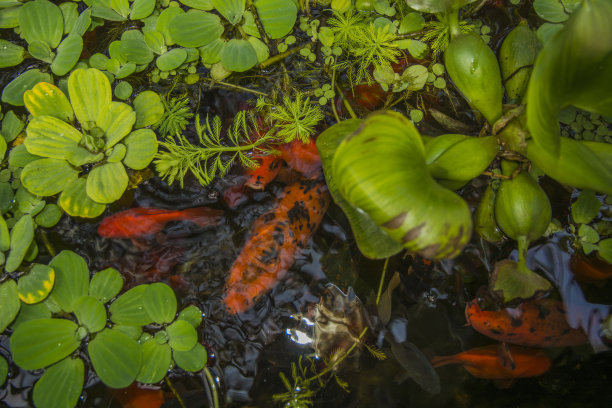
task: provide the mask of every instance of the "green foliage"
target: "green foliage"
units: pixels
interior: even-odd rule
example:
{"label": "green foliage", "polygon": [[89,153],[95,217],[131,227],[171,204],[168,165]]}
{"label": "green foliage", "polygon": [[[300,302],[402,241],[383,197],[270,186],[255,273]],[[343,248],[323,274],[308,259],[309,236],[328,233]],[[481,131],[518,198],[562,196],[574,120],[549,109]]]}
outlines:
{"label": "green foliage", "polygon": [[[282,105],[277,105],[269,109],[265,120],[276,129],[275,137],[282,140],[285,144],[297,139],[301,141],[307,143],[315,132],[315,128],[324,117],[319,105],[310,102],[310,98],[304,98],[303,94],[299,92],[292,98],[284,96]],[[262,103],[258,103],[261,108],[265,105]]]}
{"label": "green foliage", "polygon": [[[424,28],[423,40],[428,41],[430,44],[434,60],[438,60],[440,55],[442,55],[450,43],[451,27],[447,19],[447,15],[443,14],[436,14],[437,21],[433,20],[425,23]],[[461,33],[467,34],[473,31],[474,27],[465,21],[459,21],[459,28]]]}

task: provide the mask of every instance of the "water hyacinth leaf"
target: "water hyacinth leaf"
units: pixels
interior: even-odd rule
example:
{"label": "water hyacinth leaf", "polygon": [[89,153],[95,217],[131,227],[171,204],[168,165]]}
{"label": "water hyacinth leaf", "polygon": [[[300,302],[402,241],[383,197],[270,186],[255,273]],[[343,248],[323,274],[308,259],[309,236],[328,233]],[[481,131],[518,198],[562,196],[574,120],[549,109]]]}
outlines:
{"label": "water hyacinth leaf", "polygon": [[422,90],[426,83],[428,75],[427,68],[421,65],[412,65],[405,70],[402,74],[402,81],[409,82],[406,89],[414,91]]}
{"label": "water hyacinth leaf", "polygon": [[255,37],[251,36],[249,36],[247,40],[251,44],[255,51],[257,56],[257,61],[260,63],[268,59],[269,57],[269,49],[262,41]]}
{"label": "water hyacinth leaf", "polygon": [[17,6],[0,9],[0,28],[14,28],[19,26],[19,14],[21,7],[21,3]]}
{"label": "water hyacinth leaf", "polygon": [[572,204],[571,209],[572,218],[576,223],[587,224],[595,218],[599,212],[601,205],[601,203],[596,196],[594,190],[582,190],[577,200]]}
{"label": "water hyacinth leaf", "polygon": [[82,138],[82,134],[72,126],[61,120],[51,116],[40,116],[32,119],[29,124],[26,130],[27,136],[24,143],[29,153],[40,156],[61,160],[65,158],[65,150],[70,146],[76,146]]}
{"label": "water hyacinth leaf", "polygon": [[398,30],[398,34],[405,34],[419,31],[423,28],[425,24],[425,19],[420,13],[412,12],[405,15],[402,19]]}
{"label": "water hyacinth leaf", "polygon": [[150,129],[140,129],[131,133],[125,138],[124,142],[127,149],[122,163],[134,170],[141,170],[148,166],[157,152],[158,148],[158,142],[155,133]]}
{"label": "water hyacinth leaf", "polygon": [[493,243],[500,242],[504,237],[496,222],[494,208],[495,208],[496,190],[493,186],[493,183],[489,183],[474,214],[474,230],[484,239]]}
{"label": "water hyacinth leaf", "polygon": [[155,8],[155,4],[156,4],[155,0],[134,0],[131,11],[130,15],[130,19],[133,20],[143,19],[147,17],[152,13]]}
{"label": "water hyacinth leaf", "polygon": [[111,104],[112,100],[112,93],[110,83],[107,77],[101,71],[91,68],[89,69],[78,69],[72,72],[68,80],[69,95],[75,114],[84,130],[88,130],[92,129],[101,111]]}
{"label": "water hyacinth leaf", "polygon": [[553,23],[560,23],[565,21],[569,18],[569,14],[565,10],[565,8],[561,1],[562,0],[534,0],[533,4],[533,8],[539,16],[543,19]]}
{"label": "water hyacinth leaf", "polygon": [[31,89],[25,92],[23,97],[25,106],[33,117],[46,116],[51,116],[56,118],[65,122],[74,122],[74,113],[72,107],[65,94],[59,88],[52,84],[45,82],[40,82]]}
{"label": "water hyacinth leaf", "polygon": [[213,14],[202,11],[193,11],[191,12],[177,15],[169,22],[168,27],[169,33],[173,41],[180,46],[197,48],[205,45],[220,37],[224,30],[223,26],[219,17]]}
{"label": "water hyacinth leaf", "polygon": [[213,0],[180,0],[180,4],[181,3],[191,8],[201,10],[208,11],[213,9],[214,7],[212,1]]}
{"label": "water hyacinth leaf", "polygon": [[450,11],[462,7],[475,1],[476,0],[411,0],[407,2],[412,9],[423,12],[432,13],[438,13]]}
{"label": "water hyacinth leaf", "polygon": [[541,43],[534,32],[529,26],[527,20],[523,20],[507,35],[502,44],[499,53],[499,57],[500,67],[505,88],[509,98],[512,103],[518,103],[522,100],[528,84],[534,62],[541,47]]}
{"label": "water hyacinth leaf", "polygon": [[54,318],[36,319],[27,321],[19,325],[13,333],[10,339],[10,347],[13,357],[13,361],[23,369],[28,370],[35,370],[44,368],[61,360],[68,356],[79,347],[81,340],[77,334],[78,329],[78,325],[71,320]]}
{"label": "water hyacinth leaf", "polygon": [[282,38],[291,31],[297,19],[297,4],[291,1],[279,0],[255,0],[254,3],[259,18],[267,35],[272,39]]}
{"label": "water hyacinth leaf", "polygon": [[70,34],[76,35],[82,37],[90,26],[91,24],[91,10],[92,9],[88,8],[82,12],[79,16],[74,25],[70,30]]}
{"label": "water hyacinth leaf", "polygon": [[169,323],[174,320],[177,309],[177,301],[173,290],[167,285],[163,283],[151,283],[146,289],[143,295],[143,304],[147,313],[148,313],[153,322],[160,324]]}
{"label": "water hyacinth leaf", "polygon": [[24,303],[29,304],[37,303],[45,299],[49,294],[53,287],[55,280],[55,271],[50,266],[39,264],[35,264],[29,272],[25,275],[21,276],[18,282],[18,291],[19,297]]}
{"label": "water hyacinth leaf", "polygon": [[14,322],[12,323],[11,328],[14,330],[21,324],[27,321],[36,319],[51,318],[51,312],[47,306],[45,302],[41,302],[34,304],[22,304],[19,312]]}
{"label": "water hyacinth leaf", "polygon": [[96,125],[105,132],[105,141],[104,150],[109,149],[122,140],[125,136],[129,134],[136,120],[136,114],[130,106],[121,102],[114,102],[114,101],[100,109],[98,117],[96,120]]}
{"label": "water hyacinth leaf", "polygon": [[120,296],[111,304],[109,309],[111,321],[118,324],[129,325],[137,325],[142,326],[147,325],[153,322],[146,310],[144,308],[143,297],[148,285],[138,285]]}
{"label": "water hyacinth leaf", "polygon": [[36,41],[43,41],[52,49],[56,48],[59,44],[63,34],[63,16],[59,7],[47,0],[34,0],[23,5],[19,13],[19,25],[21,29],[21,36],[29,43]]}
{"label": "water hyacinth leaf", "polygon": [[319,135],[317,139],[317,148],[319,152],[328,187],[334,200],[342,209],[349,221],[359,249],[366,257],[377,259],[385,258],[395,254],[402,250],[402,246],[396,242],[385,232],[366,214],[350,205],[339,192],[337,179],[332,172],[332,159],[340,143],[348,136],[358,129],[362,121],[357,119],[353,119],[340,122],[330,127]]}
{"label": "water hyacinth leaf", "polygon": [[170,22],[177,16],[185,13],[181,8],[177,7],[168,7],[161,12],[157,20],[156,25],[156,30],[164,35],[166,45],[172,45],[175,43],[170,34],[170,30],[169,26]]}
{"label": "water hyacinth leaf", "polygon": [[62,212],[60,208],[57,204],[51,203],[47,203],[42,211],[35,217],[35,221],[37,225],[46,228],[50,228],[57,224],[61,218]]}
{"label": "water hyacinth leaf", "polygon": [[11,236],[10,250],[6,259],[5,266],[5,271],[10,273],[16,270],[22,262],[31,244],[34,237],[34,223],[31,215],[27,214],[18,220],[12,229],[10,234]]}
{"label": "water hyacinth leaf", "polygon": [[199,308],[193,305],[190,305],[184,309],[179,313],[178,320],[184,320],[188,322],[195,328],[199,327],[203,319],[202,312]]}
{"label": "water hyacinth leaf", "polygon": [[83,50],[83,40],[81,36],[76,34],[70,34],[62,41],[57,49],[57,54],[51,65],[51,69],[54,74],[58,76],[62,76],[69,72],[76,64]]}
{"label": "water hyacinth leaf", "polygon": [[126,58],[124,57],[120,51],[121,43],[121,41],[117,40],[112,42],[111,43],[108,48],[108,51],[110,59],[115,60],[120,65],[126,64],[128,62]]}
{"label": "water hyacinth leaf", "polygon": [[106,303],[118,294],[123,286],[124,280],[121,274],[116,269],[111,267],[95,273],[91,279],[89,290],[89,294],[103,303]]}
{"label": "water hyacinth leaf", "polygon": [[168,336],[168,343],[173,350],[180,351],[188,351],[192,349],[197,342],[197,333],[194,327],[189,322],[182,320],[178,320],[167,327],[166,331]]}
{"label": "water hyacinth leaf", "polygon": [[127,60],[139,65],[145,65],[152,61],[154,57],[153,53],[147,45],[143,34],[138,30],[129,30],[122,33],[121,39],[120,52]]}
{"label": "water hyacinth leaf", "polygon": [[163,34],[158,31],[153,30],[151,31],[147,31],[144,35],[147,46],[155,53],[159,55],[163,54],[167,49],[165,45],[165,39]]}
{"label": "water hyacinth leaf", "polygon": [[259,38],[261,38],[258,28],[255,22],[253,14],[248,10],[246,10],[243,15],[243,21],[241,27],[245,34]]}
{"label": "water hyacinth leaf", "polygon": [[96,167],[91,170],[87,178],[86,188],[87,194],[94,201],[100,203],[111,203],[121,198],[127,187],[129,179],[122,163],[118,162],[114,163],[106,163]]}
{"label": "water hyacinth leaf", "polygon": [[213,7],[226,19],[233,25],[239,23],[245,10],[246,0],[212,0]]}
{"label": "water hyacinth leaf", "polygon": [[58,200],[61,208],[69,215],[75,217],[94,218],[100,215],[106,207],[105,205],[96,202],[89,198],[86,192],[86,180],[83,178],[78,178],[67,185]]}
{"label": "water hyacinth leaf", "polygon": [[80,325],[85,327],[89,333],[95,333],[102,330],[106,326],[107,318],[106,309],[101,301],[91,296],[83,296],[75,300],[74,305],[74,312]]}
{"label": "water hyacinth leaf", "polygon": [[555,34],[563,28],[564,24],[558,24],[544,23],[537,29],[536,34],[541,43],[545,45]]}
{"label": "water hyacinth leaf", "polygon": [[560,126],[558,120],[558,112],[565,106],[572,105],[578,108],[606,115],[612,114],[612,84],[609,80],[609,73],[612,68],[612,25],[608,23],[612,10],[612,3],[604,0],[594,0],[585,2],[571,15],[564,28],[547,42],[537,57],[532,73],[527,92],[527,125],[535,143],[542,149],[546,150],[551,156],[560,156]]}
{"label": "water hyacinth leaf", "polygon": [[549,291],[552,289],[551,283],[536,273],[512,260],[503,260],[496,263],[494,271],[490,278],[489,287],[492,294],[499,298],[505,303],[517,300],[525,300]]}
{"label": "water hyacinth leaf", "polygon": [[218,38],[205,46],[198,49],[202,60],[202,63],[207,64],[214,64],[220,62],[222,53],[227,41],[221,38]]}
{"label": "water hyacinth leaf", "polygon": [[143,91],[133,100],[133,106],[136,113],[136,121],[133,127],[137,129],[152,125],[158,122],[164,114],[165,109],[160,97],[155,91]]}
{"label": "water hyacinth leaf", "polygon": [[405,375],[409,377],[417,383],[422,388],[431,394],[438,394],[440,391],[440,380],[438,374],[429,361],[429,360],[415,345],[408,341],[397,343],[393,340],[391,349],[393,354],[402,367],[406,370]]}
{"label": "water hyacinth leaf", "polygon": [[129,2],[128,0],[108,0],[108,4],[109,3],[111,8],[121,16],[126,19],[130,11],[130,7]]}
{"label": "water hyacinth leaf", "polygon": [[192,372],[196,372],[202,369],[206,366],[208,355],[207,351],[203,345],[197,342],[192,349],[188,351],[181,351],[173,350],[172,355],[175,363],[181,368],[186,371]]}
{"label": "water hyacinth leaf", "polygon": [[1,356],[0,357],[0,386],[4,385],[5,382],[8,374],[8,368],[9,370],[8,364],[5,358]]}
{"label": "water hyacinth leaf", "polygon": [[79,145],[68,145],[65,151],[65,159],[72,165],[78,167],[88,164],[95,163],[100,161],[104,158],[104,154],[102,153],[95,154],[90,152],[88,149]]}
{"label": "water hyacinth leaf", "polygon": [[89,272],[86,261],[80,255],[68,250],[64,250],[54,257],[49,264],[55,272],[55,286],[50,296],[64,312],[74,312],[74,302],[79,298],[88,294],[89,278]]}
{"label": "water hyacinth leaf", "polygon": [[21,183],[32,193],[41,196],[48,196],[56,194],[60,192],[70,183],[78,178],[78,171],[71,166],[67,161],[50,158],[44,158],[32,162],[25,166],[21,174]]}
{"label": "water hyacinth leaf", "polygon": [[142,363],[138,374],[136,380],[141,383],[149,384],[156,383],[162,380],[170,368],[172,360],[172,352],[170,346],[167,344],[159,344],[153,339],[151,339],[142,344]]}
{"label": "water hyacinth leaf", "polygon": [[67,358],[47,369],[34,386],[33,395],[33,400],[36,407],[71,407],[76,406],[83,388],[85,375],[84,362],[79,358]]}
{"label": "water hyacinth leaf", "polygon": [[231,39],[224,48],[221,55],[221,61],[225,69],[236,72],[243,72],[251,68],[256,65],[258,61],[257,54],[254,48],[247,40],[239,39]]}
{"label": "water hyacinth leaf", "polygon": [[17,285],[13,279],[8,279],[0,284],[0,305],[2,309],[2,313],[0,313],[0,332],[3,332],[15,318],[19,312],[21,307],[21,303],[19,299]]}
{"label": "water hyacinth leaf", "polygon": [[169,71],[173,70],[177,68],[184,63],[187,58],[187,51],[182,48],[175,48],[159,56],[156,60],[156,66],[162,71]]}
{"label": "water hyacinth leaf", "polygon": [[4,116],[0,130],[1,134],[7,143],[15,139],[23,129],[25,126],[24,122],[11,110],[4,114]]}
{"label": "water hyacinth leaf", "polygon": [[31,69],[24,72],[5,86],[2,91],[1,101],[16,106],[24,106],[23,96],[26,91],[33,88],[38,82],[51,82],[52,80],[51,74],[47,73],[43,73],[37,69]]}
{"label": "water hyacinth leaf", "polygon": [[30,154],[27,150],[25,144],[20,145],[16,146],[10,151],[9,156],[9,170],[13,171],[20,167],[24,167],[29,163],[36,160],[41,159],[41,157],[36,155]]}
{"label": "water hyacinth leaf", "polygon": [[142,327],[140,326],[126,325],[117,324],[113,326],[113,330],[115,330],[121,332],[125,334],[129,337],[135,340],[139,340],[140,339],[143,333]]}
{"label": "water hyacinth leaf", "polygon": [[117,79],[121,79],[126,77],[130,75],[135,72],[137,67],[135,63],[131,62],[128,62],[118,68],[114,73],[114,74]]}
{"label": "water hyacinth leaf", "polygon": [[105,20],[114,21],[124,21],[126,18],[121,15],[111,8],[110,1],[108,0],[93,0],[91,9],[92,11],[92,16]]}
{"label": "water hyacinth leaf", "polygon": [[123,388],[128,386],[136,379],[142,360],[142,353],[141,346],[133,339],[121,332],[107,329],[97,334],[94,339],[89,342],[88,347],[88,351],[94,370],[102,382],[108,386],[114,388]]}
{"label": "water hyacinth leaf", "polygon": [[451,191],[437,184],[429,173],[425,160],[425,153],[420,134],[408,119],[394,112],[383,112],[369,115],[358,130],[342,141],[334,154],[331,171],[341,194],[353,207],[362,209],[376,224],[407,249],[433,259],[450,258],[459,254],[470,238],[472,229],[471,215],[465,201]]}
{"label": "water hyacinth leaf", "polygon": [[0,68],[12,67],[21,63],[25,58],[26,53],[24,48],[18,45],[12,43],[3,39],[0,39]]}
{"label": "water hyacinth leaf", "polygon": [[110,151],[111,151],[107,158],[107,162],[112,163],[118,162],[122,160],[124,157],[126,152],[126,148],[124,144],[120,143],[114,146]]}

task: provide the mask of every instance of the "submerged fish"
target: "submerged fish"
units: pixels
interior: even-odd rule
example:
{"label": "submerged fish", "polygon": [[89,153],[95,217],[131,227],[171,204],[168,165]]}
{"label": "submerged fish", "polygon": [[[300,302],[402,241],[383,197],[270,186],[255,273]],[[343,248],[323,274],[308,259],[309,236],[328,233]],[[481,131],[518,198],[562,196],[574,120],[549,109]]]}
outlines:
{"label": "submerged fish", "polygon": [[199,207],[182,210],[172,210],[152,208],[134,208],[119,212],[105,218],[98,227],[98,234],[103,237],[112,238],[134,238],[156,233],[162,230],[169,221],[188,220],[202,227],[214,225],[220,221],[223,211],[211,209],[207,207]]}
{"label": "submerged fish", "polygon": [[156,387],[148,387],[135,382],[128,387],[121,389],[110,389],[115,398],[121,405],[122,408],[159,408],[164,404],[165,400],[164,394],[162,390]]}
{"label": "submerged fish", "polygon": [[282,166],[282,161],[278,156],[270,155],[261,156],[255,157],[253,158],[261,163],[258,168],[246,170],[246,180],[245,185],[253,189],[261,190],[276,177]]}
{"label": "submerged fish", "polygon": [[310,139],[308,143],[304,143],[298,140],[294,140],[293,142],[280,146],[281,153],[281,157],[287,164],[290,168],[300,173],[307,178],[317,178],[321,173],[322,169],[321,160],[314,140]]}
{"label": "submerged fish", "polygon": [[577,253],[571,257],[571,268],[577,280],[581,282],[592,283],[602,287],[606,280],[612,278],[612,265],[597,256],[588,256]]}
{"label": "submerged fish", "polygon": [[529,349],[516,346],[510,346],[510,351],[513,358],[513,368],[509,368],[503,362],[500,354],[498,345],[494,344],[492,345],[475,348],[449,356],[440,356],[434,357],[431,361],[433,367],[438,367],[450,364],[460,364],[472,375],[479,378],[497,380],[507,380],[541,375],[550,369],[551,365],[551,360],[542,350],[536,349]]}
{"label": "submerged fish", "polygon": [[261,215],[254,223],[251,235],[231,268],[227,284],[227,291],[223,300],[230,313],[240,313],[252,307],[257,297],[274,286],[283,277],[294,262],[296,254],[303,249],[319,225],[330,201],[326,185],[322,180],[310,180],[301,178],[299,182],[286,187],[272,210]]}
{"label": "submerged fish", "polygon": [[566,319],[566,313],[562,302],[551,299],[531,300],[523,302],[516,308],[506,308],[499,311],[487,311],[480,308],[478,299],[474,299],[466,305],[465,311],[467,323],[480,333],[491,338],[501,341],[524,346],[541,347],[552,347],[573,346],[587,343],[588,339],[583,331],[571,328]]}

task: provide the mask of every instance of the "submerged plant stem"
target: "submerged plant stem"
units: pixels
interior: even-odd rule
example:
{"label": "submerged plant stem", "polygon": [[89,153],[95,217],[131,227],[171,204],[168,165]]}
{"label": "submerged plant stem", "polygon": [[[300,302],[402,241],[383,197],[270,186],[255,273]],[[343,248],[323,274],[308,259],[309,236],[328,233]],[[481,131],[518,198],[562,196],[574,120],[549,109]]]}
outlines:
{"label": "submerged plant stem", "polygon": [[389,257],[385,259],[385,261],[380,279],[378,291],[376,299],[376,305],[378,305],[382,292],[382,288],[384,283],[388,264],[390,258]]}
{"label": "submerged plant stem", "polygon": [[287,57],[294,54],[298,52],[308,44],[304,44],[299,46],[298,46],[288,50],[284,52],[271,57],[259,64],[259,68],[263,69],[280,61],[281,61]]}
{"label": "submerged plant stem", "polygon": [[205,80],[208,81],[211,86],[218,85],[220,85],[235,89],[236,90],[247,92],[262,96],[269,97],[266,93],[248,88],[233,84],[221,81],[216,81],[212,79],[208,78],[204,78],[201,80]]}
{"label": "submerged plant stem", "polygon": [[176,390],[169,377],[166,377],[166,382],[168,386],[169,387],[176,398],[181,408],[186,408],[186,407],[181,397],[177,391]]}
{"label": "submerged plant stem", "polygon": [[203,371],[205,375],[209,386],[211,391],[213,403],[213,408],[220,408],[219,401],[217,387],[213,376],[208,367],[203,367]]}

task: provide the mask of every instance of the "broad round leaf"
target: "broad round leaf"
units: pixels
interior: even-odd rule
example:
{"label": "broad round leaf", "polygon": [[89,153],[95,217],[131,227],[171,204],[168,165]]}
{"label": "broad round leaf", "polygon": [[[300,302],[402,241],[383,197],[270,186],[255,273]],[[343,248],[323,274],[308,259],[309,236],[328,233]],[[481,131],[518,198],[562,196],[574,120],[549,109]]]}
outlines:
{"label": "broad round leaf", "polygon": [[275,39],[283,37],[291,31],[297,19],[297,4],[291,1],[279,0],[254,0],[258,15],[261,22],[266,33],[270,38]]}
{"label": "broad round leaf", "polygon": [[226,19],[233,25],[235,25],[239,23],[245,10],[246,0],[212,0],[212,3],[215,9]]}
{"label": "broad round leaf", "polygon": [[22,6],[19,14],[19,24],[21,31],[21,36],[29,43],[36,41],[42,41],[47,43],[50,48],[56,48],[59,44],[63,34],[63,16],[59,7],[47,0],[35,0],[26,3]]}
{"label": "broad round leaf", "polygon": [[24,72],[5,86],[2,90],[1,101],[16,106],[24,106],[23,96],[25,91],[33,88],[38,82],[51,82],[52,80],[51,74],[41,72],[37,69],[31,69]]}
{"label": "broad round leaf", "polygon": [[87,149],[80,145],[70,145],[65,148],[64,156],[68,163],[74,166],[79,167],[88,164],[96,163],[102,161],[104,158],[104,153],[101,152],[97,154],[92,153]]}
{"label": "broad round leaf", "polygon": [[5,267],[5,272],[14,272],[19,266],[23,260],[33,240],[34,234],[34,224],[31,215],[26,214],[17,221],[11,231],[11,237],[10,250],[6,260]]}
{"label": "broad round leaf", "polygon": [[147,325],[153,322],[144,307],[143,297],[148,285],[139,285],[127,291],[116,299],[110,306],[109,310],[110,314],[110,320],[116,324],[131,325],[137,325],[142,326]]}
{"label": "broad round leaf", "polygon": [[5,252],[9,250],[10,246],[10,237],[8,227],[4,218],[1,212],[0,213],[0,252]]}
{"label": "broad round leaf", "polygon": [[22,304],[20,310],[11,327],[14,330],[21,324],[27,321],[37,319],[51,318],[51,312],[47,306],[46,301],[30,305],[28,304]]}
{"label": "broad round leaf", "polygon": [[214,64],[220,62],[222,53],[227,41],[221,38],[218,38],[205,46],[199,48],[200,56],[204,64]]}
{"label": "broad round leaf", "polygon": [[91,10],[92,9],[88,8],[81,13],[76,20],[69,32],[71,34],[77,35],[82,37],[91,25]]}
{"label": "broad round leaf", "polygon": [[91,170],[87,178],[86,188],[87,194],[94,201],[100,203],[111,203],[121,198],[127,187],[129,179],[122,163],[118,162],[114,163],[108,163],[98,166]]}
{"label": "broad round leaf", "polygon": [[128,99],[131,95],[133,91],[133,86],[126,81],[120,81],[116,86],[114,90],[114,95],[119,99],[124,100]]}
{"label": "broad round leaf", "polygon": [[112,100],[112,92],[108,78],[100,71],[93,68],[87,69],[78,69],[72,72],[68,80],[68,85],[69,95],[75,114],[81,125],[86,130],[91,130],[102,109],[111,104]]}
{"label": "broad round leaf", "polygon": [[76,146],[82,138],[82,134],[72,126],[53,116],[39,116],[31,120],[26,129],[27,136],[24,143],[29,153],[44,157],[52,158],[61,160],[65,158],[65,151],[68,146]]}
{"label": "broad round leaf", "polygon": [[130,19],[134,20],[141,19],[148,17],[152,13],[155,8],[156,2],[155,0],[136,0],[132,3],[132,7],[130,15]]}
{"label": "broad round leaf", "polygon": [[177,68],[184,63],[187,58],[187,51],[182,48],[175,48],[159,56],[156,60],[156,64],[158,68],[162,71],[169,71],[173,70]]}
{"label": "broad round leaf", "polygon": [[221,55],[221,61],[225,69],[237,72],[242,72],[251,68],[257,64],[258,60],[256,51],[251,44],[246,40],[240,39],[231,39],[224,48]]}
{"label": "broad round leaf", "polygon": [[359,119],[352,119],[341,122],[330,127],[320,134],[317,140],[317,148],[319,152],[327,184],[334,201],[341,207],[348,219],[359,250],[368,258],[381,259],[391,256],[402,250],[402,246],[394,240],[384,231],[366,214],[356,209],[344,199],[339,190],[336,178],[332,172],[332,163],[333,157],[340,143],[348,136],[357,130],[363,121]]}
{"label": "broad round leaf", "polygon": [[158,142],[155,133],[150,129],[138,129],[127,136],[124,141],[127,150],[122,162],[127,166],[135,170],[140,170],[146,168],[152,160],[157,152],[158,148]]}
{"label": "broad round leaf", "polygon": [[83,40],[81,36],[76,34],[70,34],[63,40],[57,49],[57,54],[51,65],[51,69],[54,74],[58,76],[62,76],[69,72],[76,64],[83,50]]}
{"label": "broad round leaf", "polygon": [[133,106],[136,113],[136,121],[134,125],[136,129],[152,125],[158,122],[163,115],[165,110],[160,97],[155,91],[143,91],[134,99]]}
{"label": "broad round leaf", "polygon": [[60,196],[58,201],[62,209],[69,215],[75,217],[94,218],[100,215],[106,207],[106,205],[95,202],[89,198],[86,192],[86,180],[83,178],[79,178],[69,183]]}
{"label": "broad round leaf", "polygon": [[199,371],[205,367],[207,362],[208,354],[205,348],[200,343],[196,343],[192,349],[188,351],[181,351],[173,350],[173,358],[175,362],[178,366],[184,370],[188,371],[193,372]]}
{"label": "broad round leaf", "polygon": [[7,143],[8,142],[13,141],[19,134],[23,129],[25,125],[14,112],[11,110],[4,114],[1,127],[0,132]]}
{"label": "broad round leaf", "polygon": [[24,48],[18,45],[16,45],[6,40],[0,39],[0,68],[5,68],[17,65],[19,65],[25,58],[26,53]]}
{"label": "broad round leaf", "polygon": [[129,134],[136,120],[136,115],[133,109],[127,104],[120,102],[111,102],[110,104],[102,108],[96,121],[96,125],[105,132],[105,141],[104,150],[109,149],[122,140],[125,136]]}
{"label": "broad round leaf", "polygon": [[67,312],[74,312],[74,302],[79,298],[88,294],[89,278],[89,272],[86,261],[80,256],[73,252],[68,250],[64,250],[54,257],[49,264],[55,271],[55,286],[50,296],[59,306],[63,310]]}
{"label": "broad round leaf", "polygon": [[429,13],[438,13],[450,11],[461,7],[471,3],[476,0],[410,0],[408,3],[410,7],[416,10]]}
{"label": "broad round leaf", "polygon": [[34,370],[44,368],[66,357],[76,350],[80,344],[81,340],[77,334],[78,328],[77,324],[70,320],[50,318],[48,319],[38,319],[26,321],[17,327],[10,338],[10,346],[14,362],[23,369],[28,370]]}
{"label": "broad round leaf", "polygon": [[208,11],[213,9],[214,8],[212,2],[212,0],[180,0],[180,4],[181,3],[191,8],[195,9]]}
{"label": "broad round leaf", "polygon": [[255,37],[251,36],[249,36],[247,40],[253,47],[256,53],[258,62],[260,63],[268,59],[269,57],[269,48],[262,41]]}
{"label": "broad round leaf", "polygon": [[141,346],[134,340],[121,332],[107,329],[97,334],[95,338],[88,343],[88,351],[94,370],[103,383],[112,388],[123,388],[128,386],[135,380],[140,368],[142,355]]}
{"label": "broad round leaf", "polygon": [[170,346],[167,344],[158,344],[154,339],[150,339],[142,345],[142,364],[136,380],[142,383],[149,384],[156,383],[160,381],[164,378],[170,367],[172,360],[171,356],[172,354]]}
{"label": "broad round leaf", "polygon": [[58,88],[54,85],[46,82],[40,82],[31,89],[24,93],[24,100],[25,106],[34,117],[45,116],[52,116],[65,122],[72,122],[74,119],[74,113],[66,95]]}
{"label": "broad round leaf", "polygon": [[21,304],[18,295],[17,285],[13,279],[7,279],[6,281],[0,284],[0,307],[2,311],[0,314],[0,332],[3,332],[6,328],[15,318],[20,310]]}
{"label": "broad round leaf", "polygon": [[169,33],[173,41],[180,46],[197,48],[205,45],[220,37],[224,30],[223,26],[219,17],[213,14],[202,11],[191,11],[191,12],[175,16],[168,24]]}
{"label": "broad round leaf", "polygon": [[68,184],[77,179],[78,175],[78,171],[73,168],[67,161],[49,158],[44,158],[30,163],[25,167],[21,174],[21,180],[23,185],[32,193],[41,196],[48,196],[56,194],[62,191]]}
{"label": "broad round leaf", "polygon": [[55,271],[49,266],[41,264],[35,264],[27,274],[20,277],[18,283],[18,289],[19,297],[24,303],[29,304],[38,303],[47,297],[52,289],[55,281]]}
{"label": "broad round leaf", "polygon": [[166,330],[168,337],[168,343],[173,350],[182,351],[187,351],[192,349],[195,345],[197,341],[197,333],[194,327],[188,322],[184,320],[178,320],[168,326]]}
{"label": "broad round leaf", "polygon": [[601,207],[601,203],[593,190],[583,190],[576,201],[572,204],[571,209],[572,218],[576,223],[587,224],[595,218],[599,212]]}
{"label": "broad round leaf", "polygon": [[85,376],[84,363],[80,358],[67,358],[47,369],[40,379],[34,384],[33,397],[35,406],[40,407],[72,407],[76,406],[82,391]]}
{"label": "broad round leaf", "polygon": [[169,323],[174,320],[177,309],[177,301],[173,290],[167,285],[163,283],[151,283],[146,289],[143,296],[143,304],[147,313],[148,313],[153,322],[158,324]]}
{"label": "broad round leaf", "polygon": [[178,320],[184,320],[188,322],[195,328],[199,327],[201,323],[203,318],[202,312],[197,306],[191,305],[184,309],[179,313]]}
{"label": "broad round leaf", "polygon": [[117,295],[123,286],[124,280],[121,274],[114,268],[107,268],[94,274],[91,280],[89,288],[89,294],[103,303],[106,303]]}
{"label": "broad round leaf", "polygon": [[60,207],[56,204],[52,203],[48,203],[40,213],[35,217],[35,221],[37,225],[46,228],[50,228],[57,224],[61,217],[62,213]]}
{"label": "broad round leaf", "polygon": [[74,301],[74,312],[80,324],[86,328],[89,333],[94,333],[100,331],[105,327],[107,319],[106,309],[101,301],[91,296],[82,296]]}
{"label": "broad round leaf", "polygon": [[165,45],[165,38],[163,34],[158,31],[153,30],[145,32],[145,41],[148,47],[155,53],[159,55],[163,54],[167,49]]}
{"label": "broad round leaf", "polygon": [[147,45],[143,34],[138,30],[128,30],[123,33],[121,39],[120,52],[127,60],[139,65],[145,65],[152,61],[154,57],[153,53]]}
{"label": "broad round leaf", "polygon": [[162,33],[164,37],[166,45],[172,45],[176,42],[172,38],[170,34],[170,23],[177,15],[181,15],[186,13],[179,7],[168,7],[161,12],[157,20],[156,25],[156,31]]}
{"label": "broad round leaf", "polygon": [[472,229],[471,215],[467,205],[461,197],[437,184],[428,172],[421,137],[412,123],[402,115],[394,112],[379,112],[367,117],[358,130],[343,140],[335,152],[332,164],[332,173],[341,194],[353,207],[363,210],[369,217],[395,240],[411,251],[419,253],[424,257],[436,259],[453,257],[459,254],[470,238]]}
{"label": "broad round leaf", "polygon": [[5,382],[8,374],[8,368],[9,370],[8,364],[5,358],[1,356],[0,357],[0,386],[4,385]]}

